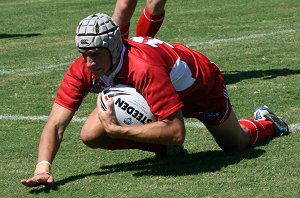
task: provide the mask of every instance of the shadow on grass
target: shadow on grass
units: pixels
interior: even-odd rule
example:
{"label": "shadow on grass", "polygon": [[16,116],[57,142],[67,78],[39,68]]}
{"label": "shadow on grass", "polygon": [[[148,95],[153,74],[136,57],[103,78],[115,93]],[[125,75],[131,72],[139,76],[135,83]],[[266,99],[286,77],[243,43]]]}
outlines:
{"label": "shadow on grass", "polygon": [[27,38],[35,36],[38,36],[42,34],[39,33],[32,33],[28,34],[0,34],[0,39],[11,38],[21,38],[19,37],[24,38],[24,37]]}
{"label": "shadow on grass", "polygon": [[210,151],[194,153],[183,156],[177,157],[160,158],[156,157],[148,158],[131,162],[120,163],[112,165],[102,166],[100,171],[93,172],[89,173],[85,173],[73,176],[68,177],[61,180],[56,181],[52,186],[45,186],[41,188],[37,189],[32,189],[30,192],[31,194],[48,193],[52,190],[58,190],[60,186],[62,186],[67,183],[93,176],[98,176],[105,175],[117,172],[125,172],[129,171],[134,172],[133,175],[137,177],[148,176],[176,176],[195,175],[208,172],[215,172],[220,170],[228,166],[239,163],[242,159],[252,159],[260,157],[265,151],[258,149],[253,148],[240,153],[227,154],[222,151]]}
{"label": "shadow on grass", "polygon": [[275,78],[281,76],[286,76],[300,74],[300,69],[296,70],[290,69],[283,68],[285,69],[277,69],[261,70],[241,71],[226,71],[222,72],[225,80],[226,82],[226,84],[234,84],[243,80],[257,78],[262,78],[262,80],[266,80]]}
{"label": "shadow on grass", "polygon": [[227,154],[222,151],[211,151],[188,154],[188,155],[178,157],[160,158],[149,158],[140,160],[133,162],[122,163],[113,165],[104,166],[100,167],[111,172],[115,172],[134,171],[133,175],[138,177],[141,176],[177,176],[194,175],[209,172],[213,172],[218,171],[230,165],[236,164],[245,159],[252,159],[261,156],[264,152],[263,150],[255,149],[251,149],[240,153],[231,154]]}

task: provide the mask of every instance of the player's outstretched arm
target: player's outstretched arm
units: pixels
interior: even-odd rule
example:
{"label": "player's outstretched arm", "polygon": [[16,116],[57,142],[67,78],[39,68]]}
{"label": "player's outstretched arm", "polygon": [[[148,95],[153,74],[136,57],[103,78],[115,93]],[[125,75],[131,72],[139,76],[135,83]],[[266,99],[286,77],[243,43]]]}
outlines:
{"label": "player's outstretched arm", "polygon": [[63,133],[71,120],[74,114],[74,112],[67,109],[55,103],[54,102],[50,115],[41,135],[38,151],[38,157],[37,162],[33,176],[29,178],[23,179],[21,181],[22,184],[29,187],[33,187],[39,185],[50,185],[54,183],[54,180],[50,173],[51,167],[51,162],[53,161],[58,150],[63,137]]}

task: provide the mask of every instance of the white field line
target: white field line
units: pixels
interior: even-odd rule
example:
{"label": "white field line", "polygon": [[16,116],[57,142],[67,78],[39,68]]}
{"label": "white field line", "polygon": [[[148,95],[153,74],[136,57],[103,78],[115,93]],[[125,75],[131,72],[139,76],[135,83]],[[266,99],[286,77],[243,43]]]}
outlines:
{"label": "white field line", "polygon": [[[45,123],[48,119],[48,116],[32,116],[14,115],[0,115],[0,120],[9,120],[16,121],[20,120],[25,121],[45,121]],[[195,121],[191,121],[189,122],[185,122],[185,126],[187,127],[196,128],[204,128],[204,125],[200,122]],[[291,132],[293,132],[300,131],[300,123],[295,123],[297,124],[289,124],[289,128]],[[74,116],[72,120],[74,122],[84,122],[86,119],[86,117],[82,117]]]}
{"label": "white field line", "polygon": [[29,72],[38,70],[47,69],[48,69],[64,66],[71,64],[69,62],[67,63],[53,64],[38,66],[27,68],[17,69],[5,70],[1,69],[0,71],[0,75],[7,74],[11,74],[25,72]]}
{"label": "white field line", "polygon": [[267,33],[256,34],[252,34],[244,36],[234,38],[220,39],[213,40],[201,42],[193,42],[186,45],[189,47],[193,47],[205,45],[210,45],[214,44],[227,43],[239,41],[248,39],[252,39],[266,37],[272,36],[289,33],[293,33],[298,31],[299,30],[288,29],[290,30],[285,30],[273,32]]}
{"label": "white field line", "polygon": [[[254,34],[252,34],[244,36],[232,38],[222,39],[217,39],[208,41],[200,42],[193,42],[186,45],[189,47],[193,47],[205,45],[209,45],[216,44],[234,42],[249,39],[253,39],[257,38],[273,36],[283,34],[289,33],[293,33],[299,31],[298,29],[296,30],[292,29],[288,29],[288,30],[277,31],[268,33]],[[6,70],[0,69],[0,75],[8,74],[12,74],[22,72],[28,72],[37,70],[54,68],[63,66],[71,64],[69,63],[61,63],[59,64],[54,64],[38,66],[33,67],[29,68],[19,69],[13,70]]]}

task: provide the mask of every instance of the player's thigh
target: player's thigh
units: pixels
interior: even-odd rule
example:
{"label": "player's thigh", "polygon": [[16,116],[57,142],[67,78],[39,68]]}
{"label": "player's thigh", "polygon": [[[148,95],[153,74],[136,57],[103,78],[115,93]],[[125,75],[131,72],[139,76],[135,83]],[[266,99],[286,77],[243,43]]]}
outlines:
{"label": "player's thigh", "polygon": [[227,120],[223,123],[219,125],[206,125],[206,127],[213,136],[218,144],[222,150],[230,152],[235,151],[239,151],[245,149],[249,144],[249,140],[250,138],[249,133],[245,132],[241,127],[236,117],[235,113],[232,110]]}

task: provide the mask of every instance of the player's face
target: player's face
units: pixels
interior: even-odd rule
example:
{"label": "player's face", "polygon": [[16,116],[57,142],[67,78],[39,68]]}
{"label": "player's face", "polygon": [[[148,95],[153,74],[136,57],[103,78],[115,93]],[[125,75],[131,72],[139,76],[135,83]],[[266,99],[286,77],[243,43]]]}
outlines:
{"label": "player's face", "polygon": [[90,69],[95,76],[101,76],[107,74],[110,69],[111,65],[111,60],[110,55],[107,49],[101,48],[98,48],[94,49],[79,49],[79,51],[82,55],[84,58],[88,68]]}

